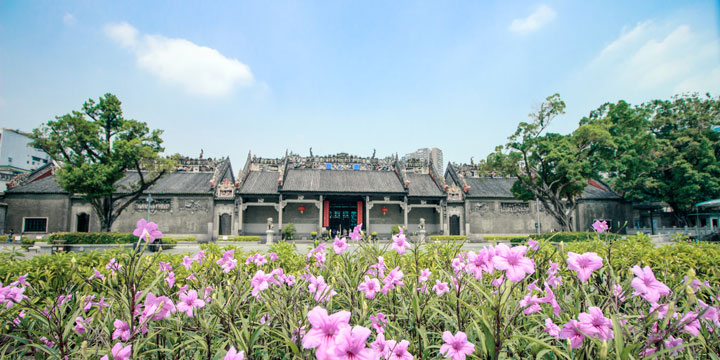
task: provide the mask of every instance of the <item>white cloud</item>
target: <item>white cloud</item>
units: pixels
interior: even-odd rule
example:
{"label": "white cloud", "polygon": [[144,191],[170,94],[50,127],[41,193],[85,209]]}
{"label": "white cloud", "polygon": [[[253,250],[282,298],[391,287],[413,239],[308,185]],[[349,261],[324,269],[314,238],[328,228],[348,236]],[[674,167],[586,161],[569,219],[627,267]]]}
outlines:
{"label": "white cloud", "polygon": [[71,26],[75,24],[76,23],[76,19],[73,14],[67,13],[63,16],[63,23],[67,26]]}
{"label": "white cloud", "polygon": [[615,40],[605,47],[583,72],[581,81],[592,84],[597,91],[602,89],[618,97],[638,95],[645,97],[642,101],[659,96],[665,97],[682,92],[710,92],[717,94],[720,90],[720,67],[718,63],[720,52],[717,41],[712,34],[694,31],[689,25],[667,25],[648,21],[637,24],[631,31],[625,31]]}
{"label": "white cloud", "polygon": [[120,45],[131,50],[135,54],[138,67],[150,73],[168,83],[179,85],[190,93],[212,96],[229,94],[237,86],[249,86],[253,84],[254,79],[249,67],[236,59],[228,58],[215,49],[198,45],[188,40],[175,38],[168,38],[161,35],[140,35],[137,29],[126,23],[110,24],[104,27],[106,35]]}
{"label": "white cloud", "polygon": [[543,4],[538,7],[534,13],[525,18],[517,19],[513,20],[509,28],[512,31],[520,33],[528,33],[539,29],[554,20],[557,14],[554,10],[546,5]]}

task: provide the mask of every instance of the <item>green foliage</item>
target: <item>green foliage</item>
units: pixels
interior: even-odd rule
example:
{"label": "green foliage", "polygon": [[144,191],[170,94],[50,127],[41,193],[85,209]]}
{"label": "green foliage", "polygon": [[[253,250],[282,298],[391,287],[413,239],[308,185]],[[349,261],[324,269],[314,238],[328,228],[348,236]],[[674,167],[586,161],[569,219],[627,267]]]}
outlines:
{"label": "green foliage", "polygon": [[173,241],[177,242],[181,241],[188,242],[193,242],[197,241],[195,236],[163,236],[163,242],[169,241]]}
{"label": "green foliage", "polygon": [[674,97],[670,100],[655,100],[635,106],[623,101],[616,103],[606,103],[581,120],[581,127],[592,127],[611,133],[611,142],[590,142],[598,151],[597,161],[611,177],[610,181],[614,189],[630,200],[645,201],[662,201],[670,205],[682,224],[682,216],[692,211],[694,204],[706,200],[720,197],[720,134],[711,128],[720,125],[720,98],[694,94]]}
{"label": "green foliage", "polygon": [[431,241],[465,241],[467,240],[467,236],[463,235],[432,235],[429,237]]}
{"label": "green foliage", "polygon": [[317,239],[318,233],[316,232],[312,232],[310,233],[311,237],[311,240],[313,240]]}
{"label": "green foliage", "polygon": [[294,236],[296,233],[296,229],[293,223],[289,223],[282,227],[282,238],[288,240],[292,240]]}
{"label": "green foliage", "polygon": [[[162,130],[150,131],[146,123],[123,118],[121,103],[115,95],[107,93],[96,102],[91,99],[84,103],[81,110],[60,116],[39,128],[33,130],[33,145],[41,149],[63,164],[56,173],[57,181],[70,194],[81,194],[92,206],[100,219],[103,231],[108,231],[119,214],[172,167],[174,161],[160,158],[158,154],[163,151],[161,138]],[[135,170],[142,174],[121,189],[117,184],[125,175],[127,170]],[[117,192],[129,194],[131,196],[113,197]]]}
{"label": "green foliage", "polygon": [[399,233],[400,231],[401,226],[397,224],[395,225],[393,225],[391,229],[391,234],[394,235]]}
{"label": "green foliage", "polygon": [[135,243],[138,241],[138,237],[128,233],[106,232],[108,233],[94,233],[77,232],[73,233],[51,233],[48,238],[51,242],[64,241],[67,245],[78,244],[122,244]]}
{"label": "green foliage", "polygon": [[257,242],[260,240],[260,236],[222,236],[218,238],[218,241],[226,241],[245,242]]}
{"label": "green foliage", "polygon": [[604,144],[608,139],[607,133],[596,129],[578,129],[575,133],[568,135],[551,133],[543,134],[554,118],[565,113],[565,104],[557,93],[546,99],[535,112],[529,115],[533,122],[521,122],[505,147],[508,153],[504,154],[500,147],[487,158],[486,163],[518,178],[511,189],[515,197],[520,200],[530,200],[539,199],[545,206],[546,211],[555,218],[564,230],[572,230],[573,225],[569,218],[577,204],[577,198],[587,186],[587,179],[597,176],[598,166],[594,157],[595,147],[589,145],[591,140]]}

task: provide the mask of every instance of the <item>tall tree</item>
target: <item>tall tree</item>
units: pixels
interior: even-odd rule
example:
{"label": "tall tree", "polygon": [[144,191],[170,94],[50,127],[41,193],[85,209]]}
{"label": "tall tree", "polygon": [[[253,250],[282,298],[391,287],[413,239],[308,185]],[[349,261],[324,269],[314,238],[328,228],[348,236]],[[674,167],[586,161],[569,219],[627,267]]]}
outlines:
{"label": "tall tree", "polygon": [[605,104],[582,119],[581,125],[599,126],[608,130],[612,136],[614,146],[603,150],[601,159],[603,166],[610,175],[610,183],[628,199],[640,201],[659,201],[667,203],[672,209],[677,221],[681,225],[688,224],[688,213],[692,212],[694,204],[708,199],[720,197],[720,134],[716,130],[720,123],[720,98],[714,98],[708,95],[704,97],[694,94],[674,97],[670,100],[654,100],[638,106],[633,106],[623,101]]}
{"label": "tall tree", "polygon": [[[60,116],[37,129],[33,130],[34,145],[40,148],[61,164],[56,174],[59,184],[71,194],[79,194],[90,203],[101,221],[101,231],[110,231],[112,224],[123,211],[172,168],[173,161],[158,157],[162,149],[161,129],[150,131],[146,123],[123,118],[121,103],[115,95],[107,93],[96,102],[91,99],[84,103],[81,110]],[[137,170],[137,180],[126,186],[120,188],[117,184],[126,174],[126,170]]]}
{"label": "tall tree", "polygon": [[587,185],[589,178],[596,176],[599,165],[595,159],[595,153],[599,148],[598,144],[606,144],[609,139],[607,132],[599,127],[581,127],[571,134],[567,135],[552,133],[543,134],[553,119],[564,113],[565,104],[557,93],[547,98],[535,112],[530,114],[531,122],[521,122],[505,147],[506,153],[500,148],[496,148],[496,152],[488,156],[487,162],[495,167],[502,167],[504,171],[518,178],[511,189],[517,199],[526,201],[536,199],[542,202],[547,212],[555,218],[564,231],[574,231],[572,215],[577,205],[577,200]]}

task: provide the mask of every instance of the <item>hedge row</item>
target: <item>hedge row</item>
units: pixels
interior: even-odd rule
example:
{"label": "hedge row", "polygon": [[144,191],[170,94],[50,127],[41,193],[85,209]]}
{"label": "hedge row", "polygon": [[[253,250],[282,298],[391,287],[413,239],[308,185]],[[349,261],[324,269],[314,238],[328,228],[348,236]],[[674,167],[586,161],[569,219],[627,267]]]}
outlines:
{"label": "hedge row", "polygon": [[524,236],[522,235],[500,236],[484,236],[484,241],[509,241],[512,243],[519,243],[526,242],[530,238],[537,240],[551,239],[552,242],[571,242],[593,240],[599,235],[602,239],[617,239],[622,237],[622,235],[611,233],[599,234],[592,232],[559,232],[555,233],[549,233],[528,235]]}
{"label": "hedge row", "polygon": [[463,241],[467,240],[467,236],[461,235],[431,235],[429,240],[436,241],[448,241],[452,240],[457,241]]}
{"label": "hedge row", "polygon": [[258,241],[260,240],[260,236],[220,236],[217,241],[226,241],[245,242],[253,242]]}
{"label": "hedge row", "polygon": [[[64,240],[66,245],[72,245],[76,244],[81,245],[104,244],[130,244],[138,241],[138,237],[130,233],[106,232],[108,233],[87,233],[83,232],[79,233],[75,232],[75,233],[51,233],[48,238],[49,242]],[[178,239],[171,237],[162,238],[162,242],[166,244],[177,244]]]}

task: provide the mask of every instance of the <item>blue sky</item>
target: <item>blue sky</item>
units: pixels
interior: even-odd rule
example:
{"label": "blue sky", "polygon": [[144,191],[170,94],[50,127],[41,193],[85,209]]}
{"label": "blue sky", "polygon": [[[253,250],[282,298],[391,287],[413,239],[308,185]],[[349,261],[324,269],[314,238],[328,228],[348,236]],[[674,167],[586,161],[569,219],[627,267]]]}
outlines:
{"label": "blue sky", "polygon": [[231,156],[237,170],[242,167],[248,152],[268,157],[280,157],[287,149],[306,155],[310,146],[316,155],[343,152],[369,156],[375,148],[379,156],[410,152],[420,147],[441,147],[447,161],[466,162],[483,158],[506,139],[544,98],[558,91],[567,104],[567,114],[556,120],[549,130],[562,133],[572,132],[581,118],[606,101],[624,100],[637,103],[686,91],[720,94],[720,36],[717,1],[444,1],[422,2],[398,1],[309,1],[201,2],[160,1],[140,2],[78,1],[74,2],[0,1],[0,126],[30,130],[57,116],[79,108],[85,100],[111,92],[121,98],[125,115],[164,130],[166,152],[197,156],[202,148],[206,156]]}

